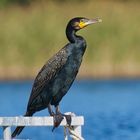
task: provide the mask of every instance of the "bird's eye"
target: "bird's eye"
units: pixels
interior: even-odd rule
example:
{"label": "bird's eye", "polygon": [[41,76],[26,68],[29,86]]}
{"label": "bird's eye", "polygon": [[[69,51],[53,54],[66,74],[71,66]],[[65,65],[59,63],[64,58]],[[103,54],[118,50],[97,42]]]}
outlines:
{"label": "bird's eye", "polygon": [[78,26],[79,24],[79,22],[75,22],[71,25],[74,27]]}
{"label": "bird's eye", "polygon": [[84,22],[86,20],[82,19],[81,18],[80,22]]}

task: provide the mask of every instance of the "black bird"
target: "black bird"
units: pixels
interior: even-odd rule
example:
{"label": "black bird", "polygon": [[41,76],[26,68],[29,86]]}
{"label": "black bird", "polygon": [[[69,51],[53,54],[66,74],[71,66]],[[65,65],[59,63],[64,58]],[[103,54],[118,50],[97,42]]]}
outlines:
{"label": "black bird", "polygon": [[[86,49],[86,42],[84,38],[80,36],[76,35],[76,32],[81,29],[87,26],[87,25],[94,24],[94,23],[101,22],[101,19],[97,18],[93,19],[89,19],[81,17],[77,17],[70,20],[66,28],[66,35],[69,41],[69,43],[65,46],[57,53],[51,58],[48,61],[42,68],[38,74],[34,82],[29,100],[26,113],[24,116],[32,116],[35,112],[48,108],[49,114],[54,117],[54,127],[58,127],[62,120],[64,115],[60,112],[59,108],[59,104],[64,95],[65,95],[71,86],[77,74],[82,61],[83,56]],[[16,128],[12,135],[12,137],[19,135],[24,127],[22,126],[21,126]],[[55,106],[55,114],[51,108],[52,105]],[[68,116],[65,116],[69,124],[70,124],[70,120]]]}

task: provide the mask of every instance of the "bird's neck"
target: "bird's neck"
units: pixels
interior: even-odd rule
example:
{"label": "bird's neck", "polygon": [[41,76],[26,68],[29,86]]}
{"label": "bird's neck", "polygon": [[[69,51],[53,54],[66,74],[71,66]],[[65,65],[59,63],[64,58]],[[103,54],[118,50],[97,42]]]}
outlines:
{"label": "bird's neck", "polygon": [[70,29],[70,27],[66,29],[66,35],[68,39],[71,43],[75,43],[80,37],[81,36],[76,35],[76,31],[72,29]]}

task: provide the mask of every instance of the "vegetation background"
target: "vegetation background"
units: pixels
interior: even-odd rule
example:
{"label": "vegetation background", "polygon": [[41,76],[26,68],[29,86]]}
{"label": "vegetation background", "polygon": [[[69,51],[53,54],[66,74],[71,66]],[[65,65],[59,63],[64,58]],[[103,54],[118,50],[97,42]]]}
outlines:
{"label": "vegetation background", "polygon": [[68,42],[65,35],[65,28],[69,19],[77,16],[81,16],[90,18],[101,17],[103,21],[101,24],[97,24],[84,29],[78,32],[87,40],[88,47],[86,51],[82,66],[80,70],[79,77],[101,78],[120,77],[136,77],[140,76],[140,4],[139,0],[66,0],[0,0],[0,79],[26,79],[33,78],[48,59]]}

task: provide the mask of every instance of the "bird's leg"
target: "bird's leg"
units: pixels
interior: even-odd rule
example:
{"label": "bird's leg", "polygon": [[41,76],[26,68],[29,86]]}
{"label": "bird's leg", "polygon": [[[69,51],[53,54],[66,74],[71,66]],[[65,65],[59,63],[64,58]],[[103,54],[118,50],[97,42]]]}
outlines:
{"label": "bird's leg", "polygon": [[59,126],[63,119],[64,119],[63,114],[61,114],[59,107],[59,105],[57,105],[56,108],[56,114],[54,116],[54,126],[52,130],[52,131],[57,127]]}
{"label": "bird's leg", "polygon": [[50,115],[50,116],[54,116],[55,114],[52,109],[51,106],[51,104],[49,104],[48,107],[48,111]]}
{"label": "bird's leg", "polygon": [[60,111],[59,105],[57,105],[56,108],[56,114],[60,114],[65,117],[68,125],[71,126],[71,115],[62,114]]}
{"label": "bird's leg", "polygon": [[[54,119],[54,126],[52,130],[52,131],[57,127],[59,126],[63,119],[63,115],[62,117],[61,113],[57,113],[55,114],[52,109],[51,104],[49,104],[48,107],[48,111],[51,117],[52,115]],[[56,112],[57,112],[57,111],[56,110]]]}
{"label": "bird's leg", "polygon": [[61,114],[60,109],[58,104],[56,107],[56,114]]}
{"label": "bird's leg", "polygon": [[[54,119],[54,126],[52,130],[52,131],[57,127],[58,127],[61,122],[63,118],[61,118],[56,114],[54,113],[52,109],[51,104],[49,104],[48,107],[48,111],[51,117],[52,115]],[[62,117],[63,117],[63,116],[62,115]]]}

